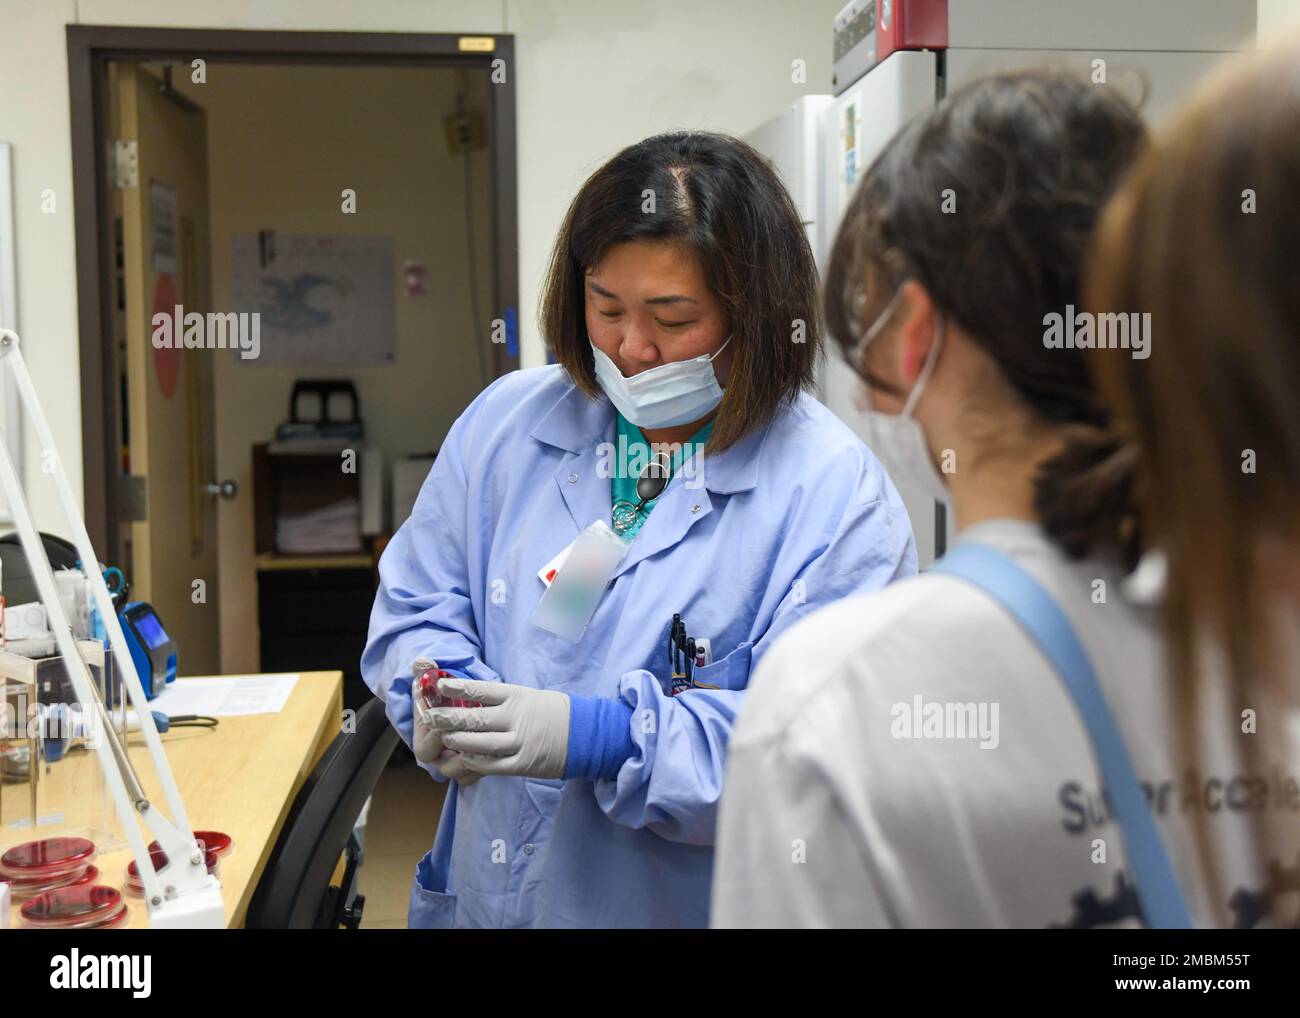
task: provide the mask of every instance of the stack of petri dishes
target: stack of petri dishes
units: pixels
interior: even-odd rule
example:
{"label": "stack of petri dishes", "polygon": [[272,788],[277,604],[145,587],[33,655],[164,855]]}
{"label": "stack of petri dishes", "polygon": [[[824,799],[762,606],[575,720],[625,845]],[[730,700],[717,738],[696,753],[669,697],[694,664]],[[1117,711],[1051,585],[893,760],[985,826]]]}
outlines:
{"label": "stack of petri dishes", "polygon": [[[122,893],[116,888],[98,883],[100,871],[94,863],[97,848],[91,840],[78,837],[52,837],[15,846],[0,854],[0,880],[9,883],[14,902],[21,902],[20,915],[25,927],[77,929],[112,928],[124,925],[129,920],[129,910]],[[208,872],[216,875],[222,858],[233,852],[233,841],[229,835],[216,831],[195,831],[195,838],[203,848]],[[144,891],[137,864],[133,860],[127,868],[124,889],[128,895],[142,896]],[[170,861],[156,841],[149,846],[153,868],[162,872]]]}
{"label": "stack of petri dishes", "polygon": [[0,877],[10,883],[12,895],[15,901],[26,901],[44,893],[65,887],[93,885],[99,877],[99,869],[93,864],[97,848],[91,840],[78,837],[53,837],[20,844],[5,851],[0,857]]}

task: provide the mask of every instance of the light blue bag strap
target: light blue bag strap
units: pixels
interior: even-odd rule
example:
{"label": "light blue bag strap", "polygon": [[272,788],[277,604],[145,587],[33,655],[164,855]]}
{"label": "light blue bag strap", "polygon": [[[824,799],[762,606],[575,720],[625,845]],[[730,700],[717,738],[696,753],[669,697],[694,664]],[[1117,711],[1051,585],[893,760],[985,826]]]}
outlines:
{"label": "light blue bag strap", "polygon": [[1085,723],[1122,838],[1147,925],[1154,928],[1192,928],[1192,919],[1121,736],[1085,650],[1066,616],[1048,591],[1009,557],[988,546],[968,543],[955,546],[933,566],[934,571],[956,576],[975,584],[1000,603],[1040,648],[1061,677]]}

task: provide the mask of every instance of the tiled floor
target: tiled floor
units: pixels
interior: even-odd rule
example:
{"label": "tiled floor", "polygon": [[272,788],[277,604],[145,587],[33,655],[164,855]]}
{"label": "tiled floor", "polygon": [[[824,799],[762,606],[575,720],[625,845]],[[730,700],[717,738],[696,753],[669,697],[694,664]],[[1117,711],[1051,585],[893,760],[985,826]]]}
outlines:
{"label": "tiled floor", "polygon": [[358,877],[358,891],[365,896],[362,929],[405,928],[408,904],[416,862],[430,849],[443,802],[445,786],[436,782],[407,755],[405,762],[391,764],[384,772],[373,794],[367,821],[365,860]]}

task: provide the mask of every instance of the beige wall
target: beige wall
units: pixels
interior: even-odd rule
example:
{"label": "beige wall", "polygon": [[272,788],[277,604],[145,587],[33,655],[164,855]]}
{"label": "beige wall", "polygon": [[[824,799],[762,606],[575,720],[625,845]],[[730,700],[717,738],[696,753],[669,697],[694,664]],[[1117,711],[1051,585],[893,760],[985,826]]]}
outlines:
{"label": "beige wall", "polygon": [[[241,673],[257,666],[256,584],[253,569],[251,444],[269,439],[286,416],[293,380],[304,377],[351,378],[357,385],[368,443],[383,449],[386,459],[437,447],[457,414],[483,385],[472,319],[464,205],[466,156],[447,152],[441,118],[455,111],[455,93],[465,90],[467,112],[486,110],[487,73],[417,68],[264,67],[213,63],[202,85],[178,74],[178,87],[205,108],[207,120],[214,308],[245,312],[231,300],[232,237],[268,228],[282,234],[355,234],[391,237],[394,243],[397,355],[395,364],[357,367],[264,364],[215,350],[202,355],[214,357],[217,477],[235,479],[241,494],[220,511],[222,670]],[[490,183],[485,149],[469,154],[480,330],[490,318]],[[408,259],[427,265],[428,294],[407,297],[399,269]],[[342,213],[340,193],[345,186],[357,192],[356,213]]]}
{"label": "beige wall", "polygon": [[1258,37],[1261,44],[1282,32],[1300,30],[1300,0],[1258,0],[1257,13],[1257,25]]}

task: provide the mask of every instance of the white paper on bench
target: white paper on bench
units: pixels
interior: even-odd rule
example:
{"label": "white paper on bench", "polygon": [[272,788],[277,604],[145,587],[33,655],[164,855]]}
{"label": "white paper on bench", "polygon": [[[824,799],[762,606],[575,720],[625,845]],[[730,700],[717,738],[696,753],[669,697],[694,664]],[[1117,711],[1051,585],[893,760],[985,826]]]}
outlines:
{"label": "white paper on bench", "polygon": [[149,709],[172,716],[194,714],[216,717],[240,716],[281,712],[299,679],[299,674],[268,674],[191,678],[179,678],[149,704]]}

